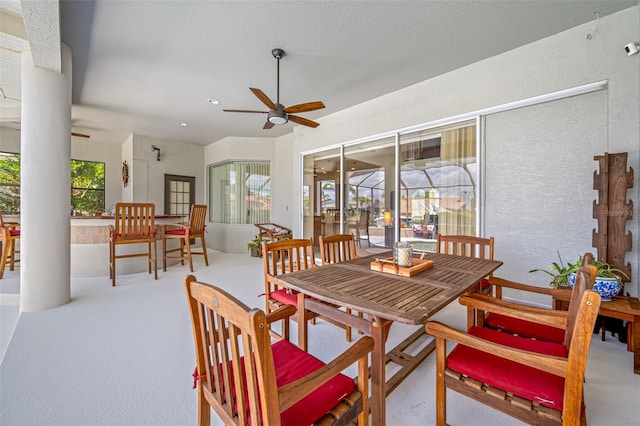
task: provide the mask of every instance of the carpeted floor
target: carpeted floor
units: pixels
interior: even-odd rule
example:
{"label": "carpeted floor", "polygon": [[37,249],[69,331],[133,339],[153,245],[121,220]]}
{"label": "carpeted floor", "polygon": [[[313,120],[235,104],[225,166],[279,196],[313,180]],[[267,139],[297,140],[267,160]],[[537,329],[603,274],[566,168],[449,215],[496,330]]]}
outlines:
{"label": "carpeted floor", "polygon": [[[160,271],[156,282],[146,273],[118,276],[118,287],[112,288],[109,278],[73,278],[72,283],[72,302],[44,312],[18,314],[15,297],[2,295],[0,309],[3,357],[0,367],[0,425],[192,425],[196,423],[196,391],[192,389],[192,371],[195,364],[192,337],[183,285],[189,267],[176,265],[165,273]],[[631,353],[613,337],[603,342],[594,335],[586,377],[585,395],[589,425],[637,425],[640,420],[640,376],[633,374]],[[211,251],[209,267],[204,267],[201,259],[196,258],[194,275],[200,280],[221,286],[251,306],[263,307],[264,302],[258,295],[263,292],[262,260],[248,255],[226,254]],[[435,419],[434,360],[431,356],[387,398],[387,424],[401,426],[434,424]],[[448,423],[452,425],[515,425],[517,421],[452,392],[448,396]],[[345,349],[344,331],[320,320],[310,331],[310,352],[327,361]],[[436,316],[438,320],[459,327],[464,327],[465,311],[457,304],[453,304]],[[412,327],[394,324],[386,347],[391,348],[413,331]],[[0,289],[16,288],[20,270],[5,273]],[[214,414],[212,424],[222,424]]]}

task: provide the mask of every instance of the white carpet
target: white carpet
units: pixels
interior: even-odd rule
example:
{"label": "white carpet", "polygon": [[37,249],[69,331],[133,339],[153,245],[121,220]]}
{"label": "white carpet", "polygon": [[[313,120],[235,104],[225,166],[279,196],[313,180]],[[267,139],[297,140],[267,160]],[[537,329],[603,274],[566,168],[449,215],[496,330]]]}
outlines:
{"label": "white carpet", "polygon": [[[192,425],[196,423],[196,391],[192,389],[192,373],[195,363],[192,337],[183,285],[189,267],[176,265],[165,273],[160,271],[158,282],[146,273],[118,276],[118,286],[112,289],[109,277],[72,279],[72,302],[41,313],[21,313],[11,339],[7,336],[17,315],[16,305],[0,305],[2,342],[6,348],[0,369],[0,425]],[[640,376],[632,373],[632,354],[613,337],[602,343],[594,334],[585,387],[588,421],[592,425],[640,425]],[[225,254],[211,251],[209,268],[196,256],[194,275],[200,280],[223,287],[250,306],[263,307],[264,301],[257,295],[263,292],[262,260],[248,255]],[[435,421],[434,360],[431,356],[387,398],[387,425],[432,425]],[[519,422],[450,391],[448,399],[448,423],[452,425],[513,425]],[[320,321],[310,328],[310,352],[326,361],[345,349],[344,330]],[[456,303],[437,315],[438,320],[459,327],[464,325],[465,311]],[[390,349],[416,328],[394,324],[387,344]],[[19,270],[5,274],[0,286],[19,279]],[[222,424],[216,416],[212,414],[212,424]]]}

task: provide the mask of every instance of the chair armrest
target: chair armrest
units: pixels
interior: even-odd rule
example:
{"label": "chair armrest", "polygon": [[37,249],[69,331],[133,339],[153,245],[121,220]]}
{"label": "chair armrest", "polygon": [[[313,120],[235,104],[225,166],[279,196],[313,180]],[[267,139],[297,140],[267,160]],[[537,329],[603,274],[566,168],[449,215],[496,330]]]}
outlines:
{"label": "chair armrest", "polygon": [[268,314],[266,317],[268,324],[287,318],[293,315],[297,312],[297,308],[293,305],[284,305]]}
{"label": "chair armrest", "polygon": [[280,404],[282,411],[286,410],[323,384],[351,365],[362,358],[366,363],[368,360],[368,354],[372,351],[374,344],[373,338],[365,336],[360,339],[346,351],[330,362],[319,369],[300,379],[279,388],[279,394]]}
{"label": "chair armrest", "polygon": [[567,301],[571,300],[572,290],[566,289],[552,289],[551,292],[553,298],[555,299]]}
{"label": "chair armrest", "polygon": [[459,297],[459,303],[465,306],[488,312],[492,312],[536,323],[564,329],[566,325],[568,314],[566,311],[558,311],[519,304],[506,301],[481,294],[473,293],[472,295]]}
{"label": "chair armrest", "polygon": [[541,354],[518,349],[488,341],[475,336],[470,335],[435,321],[431,321],[426,323],[426,332],[438,339],[454,341],[465,346],[488,353],[559,376],[566,377],[568,359],[564,358]]}
{"label": "chair armrest", "polygon": [[521,283],[497,277],[491,275],[488,279],[490,284],[498,287],[502,287],[509,288],[521,291],[526,291],[541,294],[552,296],[553,288],[545,288]]}

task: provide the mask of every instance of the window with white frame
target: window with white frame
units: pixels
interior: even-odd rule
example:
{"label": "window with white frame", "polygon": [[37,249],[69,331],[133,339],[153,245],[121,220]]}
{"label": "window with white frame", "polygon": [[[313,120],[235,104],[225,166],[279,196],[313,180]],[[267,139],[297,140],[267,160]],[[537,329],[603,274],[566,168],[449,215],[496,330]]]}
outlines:
{"label": "window with white frame", "polygon": [[257,161],[232,161],[209,166],[209,209],[211,222],[234,224],[247,224],[270,223],[270,204],[271,200],[270,185],[270,163]]}

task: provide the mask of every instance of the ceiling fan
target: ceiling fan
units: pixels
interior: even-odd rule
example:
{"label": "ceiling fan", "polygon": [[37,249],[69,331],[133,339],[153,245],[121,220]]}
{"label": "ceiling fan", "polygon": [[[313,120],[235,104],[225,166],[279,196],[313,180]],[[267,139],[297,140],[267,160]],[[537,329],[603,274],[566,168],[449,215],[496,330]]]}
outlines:
{"label": "ceiling fan", "polygon": [[280,79],[280,61],[285,55],[285,51],[279,48],[272,49],[272,54],[277,61],[277,96],[275,104],[262,90],[255,88],[250,88],[251,92],[265,105],[269,108],[269,111],[246,110],[224,109],[222,111],[229,112],[255,113],[268,114],[267,119],[262,129],[270,129],[277,124],[285,124],[289,121],[302,125],[314,128],[318,126],[319,123],[293,114],[317,110],[326,106],[320,101],[309,102],[286,107],[280,103],[279,93]]}

